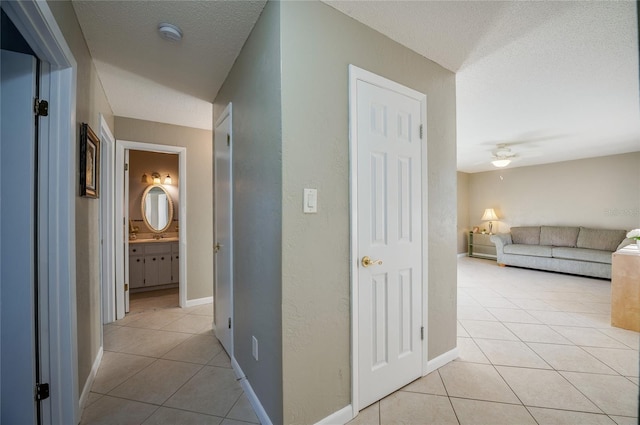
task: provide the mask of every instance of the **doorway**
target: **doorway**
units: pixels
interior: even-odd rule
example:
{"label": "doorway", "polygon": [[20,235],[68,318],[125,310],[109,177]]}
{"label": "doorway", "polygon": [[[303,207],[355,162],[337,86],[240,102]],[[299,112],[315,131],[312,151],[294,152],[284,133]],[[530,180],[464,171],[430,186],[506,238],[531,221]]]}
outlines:
{"label": "doorway", "polygon": [[[109,305],[105,308],[114,309],[123,317],[128,307],[130,291],[141,292],[173,286],[178,288],[177,306],[185,307],[187,297],[186,272],[187,256],[186,187],[186,148],[128,141],[116,140],[115,176],[116,182],[115,211],[115,221],[122,224],[116,234],[116,278],[114,282],[102,282],[106,285],[112,285],[117,305]],[[138,155],[169,159],[171,163],[177,156],[177,170],[163,163],[154,163],[163,170],[147,168],[157,166],[143,161],[138,168],[132,169],[130,160],[132,152],[135,159]],[[149,207],[161,199],[168,209],[156,211],[146,217],[142,198],[148,198]],[[134,202],[130,202],[129,189],[129,180],[136,191]],[[157,219],[164,219],[163,226],[158,225]],[[130,257],[135,263],[129,265]],[[170,276],[170,282],[165,279]],[[145,267],[148,260],[149,267]]]}
{"label": "doorway", "polygon": [[426,95],[366,71],[350,65],[351,222],[352,294],[352,399],[354,416],[360,410],[418,378],[423,374],[427,350],[424,330],[426,326],[426,291],[423,269],[426,260],[424,255],[423,204],[425,185],[426,152],[422,132],[426,114]]}

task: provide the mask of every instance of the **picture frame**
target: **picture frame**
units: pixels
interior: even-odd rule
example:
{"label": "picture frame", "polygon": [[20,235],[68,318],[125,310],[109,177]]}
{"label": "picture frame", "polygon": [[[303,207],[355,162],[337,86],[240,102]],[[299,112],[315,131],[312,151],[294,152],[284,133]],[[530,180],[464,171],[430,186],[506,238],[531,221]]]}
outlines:
{"label": "picture frame", "polygon": [[100,140],[86,123],[82,123],[80,129],[80,163],[79,167],[80,175],[80,196],[95,199],[99,198],[100,155]]}

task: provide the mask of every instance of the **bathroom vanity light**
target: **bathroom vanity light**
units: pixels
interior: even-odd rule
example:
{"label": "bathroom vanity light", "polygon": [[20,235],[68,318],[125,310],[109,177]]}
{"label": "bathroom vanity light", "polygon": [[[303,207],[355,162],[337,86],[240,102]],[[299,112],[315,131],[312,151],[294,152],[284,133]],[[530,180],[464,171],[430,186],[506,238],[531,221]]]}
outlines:
{"label": "bathroom vanity light", "polygon": [[[172,179],[169,173],[164,178],[161,182],[161,176],[158,172],[154,172],[152,173],[151,174],[152,180],[152,184],[159,185],[159,184],[170,185],[172,184]],[[141,178],[141,182],[147,184],[149,183],[149,179],[146,173],[144,173]]]}

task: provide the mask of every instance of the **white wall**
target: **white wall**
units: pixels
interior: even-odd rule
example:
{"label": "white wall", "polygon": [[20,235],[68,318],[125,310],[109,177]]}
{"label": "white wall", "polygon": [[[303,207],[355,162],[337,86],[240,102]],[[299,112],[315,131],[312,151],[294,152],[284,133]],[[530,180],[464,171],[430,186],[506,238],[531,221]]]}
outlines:
{"label": "white wall", "polygon": [[479,225],[486,226],[480,219],[485,208],[494,208],[500,219],[493,232],[507,232],[511,226],[534,225],[570,225],[612,229],[627,229],[640,227],[640,152],[509,169],[469,174],[469,212],[468,227]]}

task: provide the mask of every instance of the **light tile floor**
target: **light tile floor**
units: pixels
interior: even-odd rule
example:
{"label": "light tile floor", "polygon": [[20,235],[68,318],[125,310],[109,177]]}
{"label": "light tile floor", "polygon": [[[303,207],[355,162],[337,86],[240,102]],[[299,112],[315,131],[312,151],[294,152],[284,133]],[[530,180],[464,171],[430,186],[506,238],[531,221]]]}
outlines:
{"label": "light tile floor", "polygon": [[610,281],[508,267],[500,269],[495,262],[464,257],[458,260],[458,359],[405,387],[362,411],[350,424],[473,424],[477,425],[560,424],[574,425],[591,424],[638,424],[639,333],[610,327]]}
{"label": "light tile floor", "polygon": [[[350,424],[378,425],[395,424],[473,424],[477,425],[562,424],[572,425],[593,424],[625,425],[638,423],[639,333],[610,327],[610,281],[514,268],[499,268],[495,262],[464,257],[458,260],[458,359],[405,387],[362,411]],[[152,301],[145,300],[137,312],[114,324],[105,326],[105,352],[81,424],[242,424],[259,422],[235,380],[228,357],[211,332],[212,305],[183,309],[172,307],[177,301],[158,300],[162,307],[157,309]]]}
{"label": "light tile floor", "polygon": [[259,422],[232,371],[229,358],[212,332],[213,309],[212,304],[183,309],[179,308],[177,290],[163,290],[137,294],[131,298],[130,312],[125,318],[104,327],[104,351],[103,358],[81,419],[81,425],[108,424],[142,424],[146,425],[177,424],[247,425]]}

